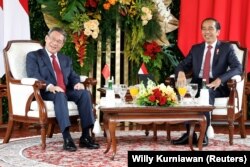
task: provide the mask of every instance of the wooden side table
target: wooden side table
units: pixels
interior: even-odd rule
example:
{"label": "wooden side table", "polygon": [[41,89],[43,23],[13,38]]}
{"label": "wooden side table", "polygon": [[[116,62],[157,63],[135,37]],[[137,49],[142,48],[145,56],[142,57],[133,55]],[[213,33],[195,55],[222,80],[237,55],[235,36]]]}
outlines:
{"label": "wooden side table", "polygon": [[4,124],[3,123],[3,116],[2,103],[2,99],[3,97],[7,97],[7,86],[4,84],[0,84],[0,107],[1,105],[0,110],[0,125]]}

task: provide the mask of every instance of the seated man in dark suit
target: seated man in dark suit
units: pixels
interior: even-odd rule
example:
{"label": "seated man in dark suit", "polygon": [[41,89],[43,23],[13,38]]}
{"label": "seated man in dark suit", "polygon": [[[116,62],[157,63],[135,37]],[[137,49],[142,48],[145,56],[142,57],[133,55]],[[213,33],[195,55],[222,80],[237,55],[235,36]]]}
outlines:
{"label": "seated man in dark suit", "polygon": [[[233,47],[228,43],[222,42],[217,39],[220,33],[220,25],[218,21],[213,18],[207,18],[202,21],[201,30],[204,42],[192,46],[192,47],[189,53],[185,59],[178,65],[176,69],[175,74],[177,78],[177,83],[182,84],[186,83],[186,78],[185,73],[186,73],[192,70],[193,74],[191,82],[194,83],[198,83],[200,89],[201,88],[202,78],[206,79],[209,90],[209,102],[212,106],[216,97],[224,97],[229,96],[229,90],[226,83],[232,76],[236,75],[240,75],[242,72],[242,67],[235,54]],[[188,133],[185,133],[181,138],[172,141],[173,144],[188,144]],[[207,121],[207,128],[210,124],[210,114],[209,112],[205,114]],[[208,145],[208,139],[206,135],[202,145],[204,146]],[[198,141],[195,133],[194,135],[194,141]],[[187,131],[189,131],[188,124],[187,126]]]}
{"label": "seated man in dark suit", "polygon": [[69,151],[76,151],[76,147],[70,135],[69,128],[71,125],[69,118],[69,113],[67,104],[67,100],[75,102],[78,108],[82,129],[82,135],[80,138],[79,147],[85,147],[89,149],[96,149],[100,147],[90,136],[90,130],[94,124],[94,118],[91,98],[89,92],[84,89],[84,85],[80,83],[80,77],[74,71],[72,66],[72,62],[70,58],[59,52],[63,46],[66,40],[66,32],[60,28],[54,26],[48,33],[45,38],[45,48],[35,51],[28,53],[26,61],[27,73],[28,77],[36,78],[46,83],[46,90],[41,90],[41,95],[44,100],[49,100],[54,102],[54,107],[56,118],[63,136],[64,142],[63,149]]}

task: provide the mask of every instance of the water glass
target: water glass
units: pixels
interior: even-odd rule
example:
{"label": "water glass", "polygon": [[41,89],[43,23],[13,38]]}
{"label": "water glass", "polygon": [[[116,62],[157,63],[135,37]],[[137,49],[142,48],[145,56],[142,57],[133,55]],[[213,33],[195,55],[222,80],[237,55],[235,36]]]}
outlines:
{"label": "water glass", "polygon": [[188,86],[188,90],[190,94],[190,96],[192,97],[192,101],[194,105],[196,102],[195,101],[195,97],[198,91],[198,84],[194,83],[190,83]]}
{"label": "water glass", "polygon": [[126,84],[122,84],[118,85],[118,93],[120,97],[121,98],[123,103],[125,103],[125,98],[128,88]]}

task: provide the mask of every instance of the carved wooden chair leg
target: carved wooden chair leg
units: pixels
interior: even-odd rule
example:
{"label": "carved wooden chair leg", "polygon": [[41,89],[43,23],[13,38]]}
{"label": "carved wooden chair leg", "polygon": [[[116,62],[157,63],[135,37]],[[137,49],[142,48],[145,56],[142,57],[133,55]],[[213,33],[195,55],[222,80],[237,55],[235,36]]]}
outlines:
{"label": "carved wooden chair leg", "polygon": [[234,126],[233,121],[229,121],[228,124],[229,122],[229,144],[232,145],[233,145],[233,138],[234,130]]}
{"label": "carved wooden chair leg", "polygon": [[238,119],[238,123],[240,132],[241,138],[246,138],[246,133],[245,124],[244,117],[242,116]]}
{"label": "carved wooden chair leg", "polygon": [[12,134],[14,127],[14,121],[9,119],[7,128],[4,139],[3,143],[8,143]]}

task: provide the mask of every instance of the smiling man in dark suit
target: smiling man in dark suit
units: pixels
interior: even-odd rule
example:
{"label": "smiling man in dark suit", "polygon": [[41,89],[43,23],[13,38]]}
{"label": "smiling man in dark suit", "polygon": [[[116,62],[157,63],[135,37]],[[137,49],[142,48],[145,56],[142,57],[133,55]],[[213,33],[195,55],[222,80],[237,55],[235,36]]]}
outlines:
{"label": "smiling man in dark suit", "polygon": [[63,46],[66,40],[66,34],[64,30],[57,27],[53,27],[48,33],[45,38],[45,47],[42,49],[28,53],[26,61],[26,68],[28,77],[36,78],[36,79],[44,81],[46,84],[46,90],[41,90],[41,95],[44,100],[48,100],[53,101],[56,118],[57,120],[64,139],[64,143],[63,148],[68,151],[76,151],[77,149],[70,135],[69,128],[71,125],[69,118],[68,106],[67,105],[67,100],[74,101],[77,105],[81,122],[82,130],[82,135],[80,138],[79,147],[85,147],[89,149],[96,149],[100,147],[90,136],[90,130],[94,124],[94,117],[92,109],[92,103],[90,95],[88,91],[84,89],[84,85],[80,83],[80,77],[74,71],[72,66],[72,62],[70,58],[59,52]]}
{"label": "smiling man in dark suit", "polygon": [[[204,42],[192,46],[192,47],[189,53],[185,59],[178,65],[176,69],[175,74],[177,78],[177,83],[182,84],[186,84],[186,77],[185,73],[192,71],[193,73],[191,83],[198,83],[200,89],[201,87],[203,77],[207,79],[207,86],[209,89],[209,102],[212,106],[214,103],[215,97],[224,97],[229,96],[229,90],[226,83],[232,76],[236,75],[240,75],[242,72],[242,67],[236,56],[232,45],[228,43],[220,41],[216,38],[220,35],[220,24],[216,19],[212,18],[207,18],[202,21],[201,30]],[[181,144],[188,144],[188,135],[189,127],[187,124],[187,132],[180,138],[171,142],[176,145]],[[209,112],[205,114],[207,121],[207,128],[210,123],[210,116]],[[206,135],[203,142],[203,146],[208,145],[208,139]],[[205,61],[206,57],[210,57],[208,65],[206,65]],[[197,141],[197,137],[194,133],[194,141]],[[209,49],[209,56],[206,56]],[[207,74],[204,72],[208,70]]]}

